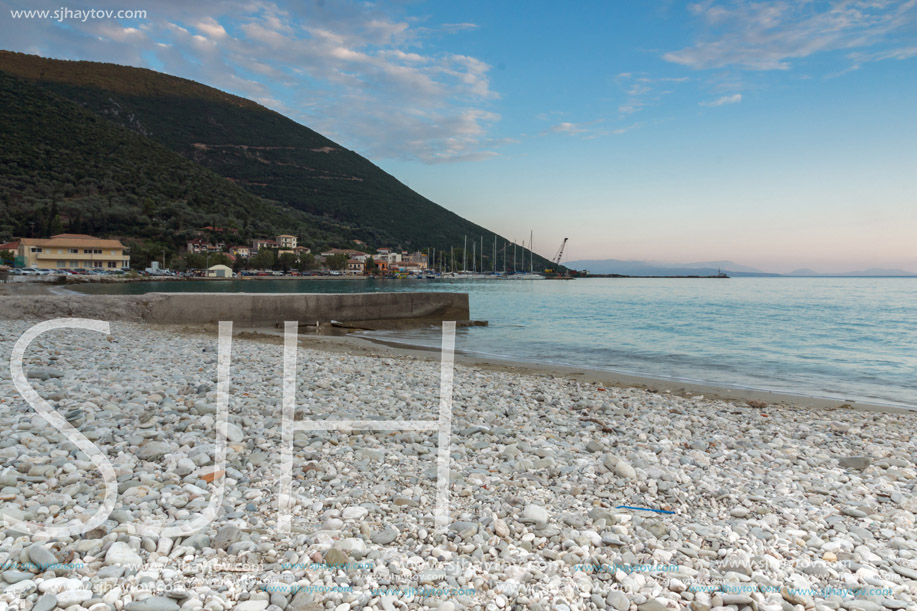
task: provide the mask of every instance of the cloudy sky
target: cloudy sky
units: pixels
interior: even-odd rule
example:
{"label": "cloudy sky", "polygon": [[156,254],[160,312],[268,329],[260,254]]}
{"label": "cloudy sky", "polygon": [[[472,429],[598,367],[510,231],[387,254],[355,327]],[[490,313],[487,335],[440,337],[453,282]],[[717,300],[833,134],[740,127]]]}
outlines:
{"label": "cloudy sky", "polygon": [[[630,2],[578,2],[562,8],[555,2],[457,2],[237,1],[208,3],[167,0],[99,0],[89,3],[0,0],[0,47],[57,58],[107,61],[150,68],[196,80],[258,101],[362,153],[424,195],[477,222],[520,240],[534,230],[536,250],[548,255],[568,236],[570,258],[646,259],[677,262],[729,259],[775,272],[809,266],[822,271],[885,267],[917,268],[917,0]],[[62,9],[146,10],[144,19],[13,18],[18,9]]]}

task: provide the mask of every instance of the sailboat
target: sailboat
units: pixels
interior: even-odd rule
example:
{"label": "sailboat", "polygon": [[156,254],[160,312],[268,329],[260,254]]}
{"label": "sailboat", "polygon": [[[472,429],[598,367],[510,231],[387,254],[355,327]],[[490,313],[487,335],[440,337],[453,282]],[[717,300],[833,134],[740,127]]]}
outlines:
{"label": "sailboat", "polygon": [[533,243],[533,233],[530,231],[530,239],[528,251],[529,253],[530,265],[528,273],[525,270],[525,254],[526,250],[524,240],[522,246],[522,260],[521,267],[523,271],[514,270],[514,272],[505,276],[507,279],[526,280],[543,280],[545,276],[535,273],[533,268],[534,260],[534,252],[532,247]]}

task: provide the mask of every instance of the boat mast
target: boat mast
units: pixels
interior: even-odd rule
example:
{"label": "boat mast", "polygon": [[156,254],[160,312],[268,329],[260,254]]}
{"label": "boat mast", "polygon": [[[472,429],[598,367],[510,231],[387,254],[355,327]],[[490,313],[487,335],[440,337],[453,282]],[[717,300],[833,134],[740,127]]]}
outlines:
{"label": "boat mast", "polygon": [[533,248],[533,232],[534,231],[530,230],[530,243],[529,247],[530,251],[530,273],[533,273],[533,259],[534,255]]}
{"label": "boat mast", "polygon": [[467,271],[467,235],[464,236],[463,259],[463,267],[462,271],[465,272]]}

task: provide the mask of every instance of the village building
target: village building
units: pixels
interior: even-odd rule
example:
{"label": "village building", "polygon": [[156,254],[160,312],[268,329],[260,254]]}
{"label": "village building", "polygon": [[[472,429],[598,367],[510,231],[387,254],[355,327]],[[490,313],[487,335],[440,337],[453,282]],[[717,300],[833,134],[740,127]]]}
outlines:
{"label": "village building", "polygon": [[30,238],[20,238],[16,253],[17,257],[17,265],[21,263],[22,267],[33,267],[41,269],[70,269],[87,268],[120,269],[129,267],[130,259],[126,246],[116,239],[102,239],[82,234],[59,234],[46,239]]}

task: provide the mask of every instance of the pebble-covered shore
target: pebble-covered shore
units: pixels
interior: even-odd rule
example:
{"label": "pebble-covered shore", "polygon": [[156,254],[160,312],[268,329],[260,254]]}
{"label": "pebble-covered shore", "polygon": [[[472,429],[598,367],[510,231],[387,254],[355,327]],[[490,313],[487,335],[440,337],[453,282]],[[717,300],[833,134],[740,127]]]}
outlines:
{"label": "pebble-covered shore", "polygon": [[[215,465],[217,337],[115,322],[110,337],[87,331],[53,331],[37,339],[26,355],[25,372],[41,396],[106,455],[118,477],[118,501],[108,520],[84,535],[52,538],[12,525],[0,527],[0,610],[255,611],[398,609],[603,609],[649,611],[731,609],[765,611],[917,609],[917,414],[871,413],[846,408],[826,410],[740,404],[456,365],[455,371],[449,528],[441,535],[434,527],[437,437],[435,432],[297,432],[294,436],[292,533],[277,530],[281,446],[282,346],[237,338],[233,343],[225,470]],[[104,481],[94,464],[26,404],[13,387],[8,364],[13,344],[31,322],[0,320],[0,511],[14,518],[53,526],[93,515],[104,499]],[[408,357],[371,356],[300,349],[296,419],[436,419],[440,364]],[[225,496],[215,521],[190,536],[162,537],[149,524],[185,524],[204,511],[218,483],[225,483]]]}

